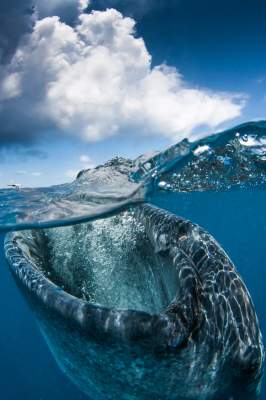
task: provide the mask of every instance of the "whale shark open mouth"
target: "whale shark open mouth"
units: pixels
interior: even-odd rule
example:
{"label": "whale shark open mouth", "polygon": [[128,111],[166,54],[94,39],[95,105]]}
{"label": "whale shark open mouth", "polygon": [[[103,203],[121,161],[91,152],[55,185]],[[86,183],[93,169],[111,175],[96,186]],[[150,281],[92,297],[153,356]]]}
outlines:
{"label": "whale shark open mouth", "polygon": [[[188,262],[187,257],[181,253],[171,254],[167,248],[167,234],[163,232],[159,235],[160,227],[164,217],[157,208],[147,205],[142,205],[130,208],[106,219],[60,228],[14,232],[7,235],[5,249],[12,270],[25,287],[47,306],[68,317],[85,329],[95,329],[105,331],[116,336],[131,339],[136,335],[145,336],[145,340],[161,341],[160,345],[180,344],[175,337],[175,322],[167,314],[167,310],[178,296],[180,267]],[[179,234],[181,241],[185,239],[185,221],[175,218],[181,225]],[[173,260],[174,256],[179,258],[178,269]],[[155,340],[154,329],[162,331]],[[149,219],[155,216],[154,226],[150,226]],[[91,325],[91,314],[98,320]],[[145,210],[153,213],[146,214]],[[180,340],[182,335],[178,332]]]}
{"label": "whale shark open mouth", "polygon": [[[233,379],[232,366],[239,367],[239,378],[242,374],[255,392],[261,377],[263,358],[263,347],[255,311],[247,291],[230,260],[215,240],[199,226],[151,205],[142,204],[108,218],[69,227],[8,233],[5,246],[6,255],[12,270],[22,286],[30,295],[31,303],[40,303],[44,309],[45,319],[49,318],[46,314],[53,313],[52,321],[60,317],[85,334],[89,341],[106,338],[119,344],[132,342],[139,345],[150,354],[151,350],[168,353],[168,369],[173,368],[175,387],[184,399],[202,398],[219,399],[214,395],[224,393],[221,387],[228,389]],[[62,328],[52,328],[51,321],[43,323],[49,343],[50,339],[51,331],[57,331],[56,348],[62,347]],[[58,357],[62,366],[62,356],[73,338],[65,341]],[[191,387],[183,392],[181,381],[188,379]],[[179,349],[172,367],[171,362],[173,349]],[[224,346],[217,346],[216,341],[220,336]],[[225,308],[218,319],[222,300]],[[206,385],[206,376],[209,383],[211,378],[212,386]],[[228,379],[227,368],[231,371]],[[63,358],[72,359],[73,355]],[[86,382],[91,379],[87,375]],[[213,386],[216,381],[215,392]]]}
{"label": "whale shark open mouth", "polygon": [[144,225],[136,216],[137,212],[133,209],[106,219],[68,227],[42,230],[19,232],[11,235],[22,251],[23,258],[29,261],[44,277],[59,288],[78,299],[109,308],[144,311],[154,314],[164,311],[175,296],[177,291],[178,273],[173,267],[170,260],[160,257],[147,235]]}
{"label": "whale shark open mouth", "polygon": [[[93,222],[72,227],[52,229],[39,233],[39,239],[42,243],[39,254],[43,255],[44,262],[43,267],[44,274],[52,281],[69,293],[76,297],[87,301],[93,304],[99,304],[106,307],[118,309],[128,309],[144,311],[154,314],[162,312],[174,298],[177,291],[177,273],[168,260],[164,260],[158,257],[154,248],[146,233],[144,224],[136,218],[136,212],[130,210],[104,220],[98,220]],[[32,238],[36,241],[33,233]]]}

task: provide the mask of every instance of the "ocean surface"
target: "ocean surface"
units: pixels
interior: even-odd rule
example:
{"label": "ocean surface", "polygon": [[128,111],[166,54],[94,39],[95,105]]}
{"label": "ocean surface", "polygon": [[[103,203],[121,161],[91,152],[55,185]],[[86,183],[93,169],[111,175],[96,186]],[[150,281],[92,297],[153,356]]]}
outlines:
{"label": "ocean surface", "polygon": [[[221,245],[235,265],[248,288],[255,306],[264,340],[266,336],[266,259],[265,255],[266,215],[265,209],[266,199],[266,123],[262,121],[257,123],[249,123],[193,144],[184,141],[160,153],[141,157],[135,161],[116,159],[97,169],[83,172],[73,184],[41,189],[0,190],[0,260],[1,264],[0,277],[1,326],[0,343],[0,378],[1,400],[17,400],[23,398],[30,400],[51,400],[55,399],[74,400],[89,399],[64,374],[57,365],[40,331],[33,314],[20,292],[11,274],[5,258],[4,249],[4,238],[8,230],[55,227],[77,224],[88,220],[98,220],[126,209],[135,203],[147,201],[196,223],[208,231]],[[266,399],[266,382],[263,382],[260,399]]]}

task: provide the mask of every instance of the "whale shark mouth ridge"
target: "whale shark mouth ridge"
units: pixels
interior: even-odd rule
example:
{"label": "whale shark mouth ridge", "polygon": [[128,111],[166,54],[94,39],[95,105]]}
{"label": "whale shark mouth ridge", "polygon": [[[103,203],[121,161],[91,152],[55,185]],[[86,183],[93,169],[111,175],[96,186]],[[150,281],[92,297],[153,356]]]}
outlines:
{"label": "whale shark mouth ridge", "polygon": [[[142,338],[156,346],[180,346],[200,321],[196,296],[186,308],[186,312],[182,312],[183,304],[176,304],[183,302],[184,288],[180,287],[180,270],[190,271],[187,279],[194,279],[197,285],[192,261],[175,247],[170,251],[169,232],[162,232],[161,228],[168,225],[167,213],[160,214],[159,209],[149,205],[141,205],[122,212],[115,216],[84,224],[61,228],[15,232],[7,235],[5,246],[6,257],[13,272],[23,286],[40,301],[63,316],[75,321],[81,328],[99,335],[109,335],[129,340]],[[182,242],[185,238],[185,221],[180,219],[182,227],[177,234]]]}
{"label": "whale shark mouth ridge", "polygon": [[7,235],[5,245],[5,253],[12,271],[21,285],[35,298],[64,317],[74,321],[81,328],[96,335],[109,335],[126,341],[136,338],[154,342],[154,332],[158,332],[157,336],[164,345],[168,343],[176,327],[165,311],[178,292],[178,273],[172,267],[170,260],[159,257],[156,253],[135,210],[132,209],[106,219],[69,227],[27,231],[12,232]]}

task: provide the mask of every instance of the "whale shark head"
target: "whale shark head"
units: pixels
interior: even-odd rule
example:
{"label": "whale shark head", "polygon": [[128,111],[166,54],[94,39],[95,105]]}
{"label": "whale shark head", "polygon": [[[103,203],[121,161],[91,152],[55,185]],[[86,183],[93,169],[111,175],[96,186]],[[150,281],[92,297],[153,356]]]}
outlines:
{"label": "whale shark head", "polygon": [[[205,399],[236,398],[243,388],[243,398],[252,399],[258,392],[262,374],[263,348],[256,315],[250,298],[228,257],[212,237],[196,225],[150,205],[144,204],[122,211],[111,217],[69,227],[8,233],[6,238],[5,249],[7,259],[17,282],[37,317],[41,329],[54,356],[62,370],[86,393],[95,400],[114,399]],[[224,284],[223,279],[228,279],[228,299],[224,293],[225,306],[219,297]],[[243,309],[234,311],[230,302],[231,297],[243,303]],[[230,279],[239,281],[239,291],[230,292]],[[243,323],[243,332],[236,329],[240,322],[239,317]],[[222,280],[213,281],[217,272]]]}

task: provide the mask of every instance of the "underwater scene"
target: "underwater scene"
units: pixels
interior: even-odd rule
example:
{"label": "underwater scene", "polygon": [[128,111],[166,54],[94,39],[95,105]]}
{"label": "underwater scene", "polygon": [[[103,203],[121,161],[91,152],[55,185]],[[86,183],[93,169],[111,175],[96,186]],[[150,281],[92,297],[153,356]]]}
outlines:
{"label": "underwater scene", "polygon": [[265,255],[266,216],[266,121],[247,123],[194,142],[186,139],[160,152],[140,156],[135,160],[116,158],[98,167],[80,171],[74,182],[45,188],[13,188],[0,190],[0,249],[1,255],[0,294],[2,307],[0,345],[2,363],[0,374],[1,391],[5,400],[25,399],[103,400],[116,399],[199,400],[266,399],[266,388],[264,374],[264,347],[266,332],[265,303],[266,260]]}

